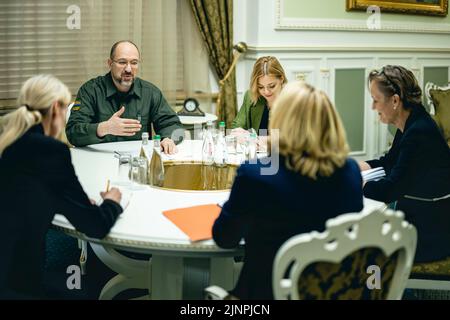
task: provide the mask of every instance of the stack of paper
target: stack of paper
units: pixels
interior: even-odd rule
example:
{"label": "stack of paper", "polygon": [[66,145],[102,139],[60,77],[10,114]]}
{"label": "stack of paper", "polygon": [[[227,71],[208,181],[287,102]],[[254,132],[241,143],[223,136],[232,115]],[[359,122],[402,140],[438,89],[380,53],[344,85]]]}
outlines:
{"label": "stack of paper", "polygon": [[379,167],[375,168],[367,170],[361,172],[364,182],[372,181],[376,181],[386,176],[384,169],[382,167]]}

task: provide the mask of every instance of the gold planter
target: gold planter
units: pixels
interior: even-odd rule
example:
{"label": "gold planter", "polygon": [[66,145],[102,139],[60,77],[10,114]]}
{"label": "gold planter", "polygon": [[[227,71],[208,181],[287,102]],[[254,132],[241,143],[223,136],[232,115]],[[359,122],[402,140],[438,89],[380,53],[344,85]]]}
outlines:
{"label": "gold planter", "polygon": [[168,161],[164,163],[164,183],[162,187],[166,189],[204,191],[210,191],[212,190],[223,191],[231,189],[238,166],[229,164],[224,167],[210,166],[204,165],[200,162],[186,161]]}

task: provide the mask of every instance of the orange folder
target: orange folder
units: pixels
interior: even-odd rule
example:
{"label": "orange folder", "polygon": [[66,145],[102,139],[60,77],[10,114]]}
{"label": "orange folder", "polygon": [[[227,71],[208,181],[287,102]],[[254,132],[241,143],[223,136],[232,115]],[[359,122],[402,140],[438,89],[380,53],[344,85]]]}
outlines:
{"label": "orange folder", "polygon": [[196,206],[163,211],[163,214],[170,220],[180,229],[187,234],[191,241],[207,240],[212,238],[212,227],[214,222],[220,213],[221,209],[217,204],[210,204],[206,205],[198,205]]}

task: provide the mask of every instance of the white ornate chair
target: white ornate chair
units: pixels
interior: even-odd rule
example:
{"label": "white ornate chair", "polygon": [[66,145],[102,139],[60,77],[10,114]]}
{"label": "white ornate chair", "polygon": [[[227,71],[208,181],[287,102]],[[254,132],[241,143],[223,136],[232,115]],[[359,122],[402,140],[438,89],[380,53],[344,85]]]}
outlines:
{"label": "white ornate chair", "polygon": [[378,209],[367,213],[353,213],[341,215],[326,222],[326,230],[321,233],[315,231],[295,236],[288,240],[280,247],[274,261],[273,277],[274,299],[401,299],[413,263],[416,246],[417,234],[415,227],[404,220],[404,214],[399,211],[386,210],[382,211]]}
{"label": "white ornate chair", "polygon": [[[274,299],[400,299],[407,282],[414,258],[417,238],[417,233],[415,227],[404,220],[404,215],[401,211],[383,210],[377,210],[366,213],[353,213],[341,215],[326,222],[326,230],[321,233],[315,231],[295,236],[285,242],[279,250],[274,261],[273,276]],[[211,286],[205,289],[206,299],[213,300],[233,299],[226,290],[217,286]],[[380,277],[379,282],[381,288],[377,290],[377,271]],[[325,282],[322,287],[320,283],[321,279]],[[370,282],[373,277],[374,283]]]}

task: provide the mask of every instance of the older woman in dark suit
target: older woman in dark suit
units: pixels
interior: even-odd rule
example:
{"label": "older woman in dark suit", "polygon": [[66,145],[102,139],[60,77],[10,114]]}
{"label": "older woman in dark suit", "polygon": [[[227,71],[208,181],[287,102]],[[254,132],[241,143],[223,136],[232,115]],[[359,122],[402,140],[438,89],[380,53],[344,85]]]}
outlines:
{"label": "older woman in dark suit", "polygon": [[415,261],[420,262],[438,260],[450,255],[450,150],[436,124],[422,105],[422,93],[417,81],[412,72],[400,66],[387,65],[380,70],[372,71],[369,76],[369,86],[373,101],[372,107],[379,115],[381,122],[394,125],[397,129],[392,147],[386,155],[378,159],[360,163],[361,171],[376,167],[383,167],[387,174],[385,178],[378,181],[367,182],[364,187],[364,195],[369,198],[386,202],[397,202],[396,209],[404,211],[408,221],[415,225],[418,231],[418,242]]}
{"label": "older woman in dark suit", "polygon": [[[287,85],[280,94],[271,111],[270,134],[270,142],[276,151],[270,156],[272,163],[279,161],[279,168],[269,175],[265,175],[267,159],[254,164],[243,164],[238,170],[230,195],[213,227],[213,238],[219,246],[226,248],[237,246],[241,239],[245,238],[245,261],[237,286],[231,293],[242,299],[273,299],[272,286],[272,266],[275,255],[280,246],[293,235],[323,229],[326,220],[346,212],[357,212],[363,209],[362,180],[357,163],[347,157],[348,147],[343,126],[337,113],[325,93],[301,82],[295,82]],[[278,131],[279,139],[275,138]]]}
{"label": "older woman in dark suit", "polygon": [[2,248],[0,263],[0,297],[4,299],[15,298],[37,298],[43,296],[42,281],[42,271],[45,255],[45,236],[56,213],[64,214],[75,228],[90,237],[103,238],[114,224],[122,209],[119,203],[121,199],[120,191],[114,188],[101,194],[104,201],[100,206],[93,204],[81,187],[71,162],[71,156],[67,146],[55,139],[64,129],[67,106],[71,98],[68,88],[57,79],[49,75],[39,75],[26,80],[20,92],[18,101],[20,108],[0,119],[0,202],[2,207],[0,213],[1,228],[0,241]]}

